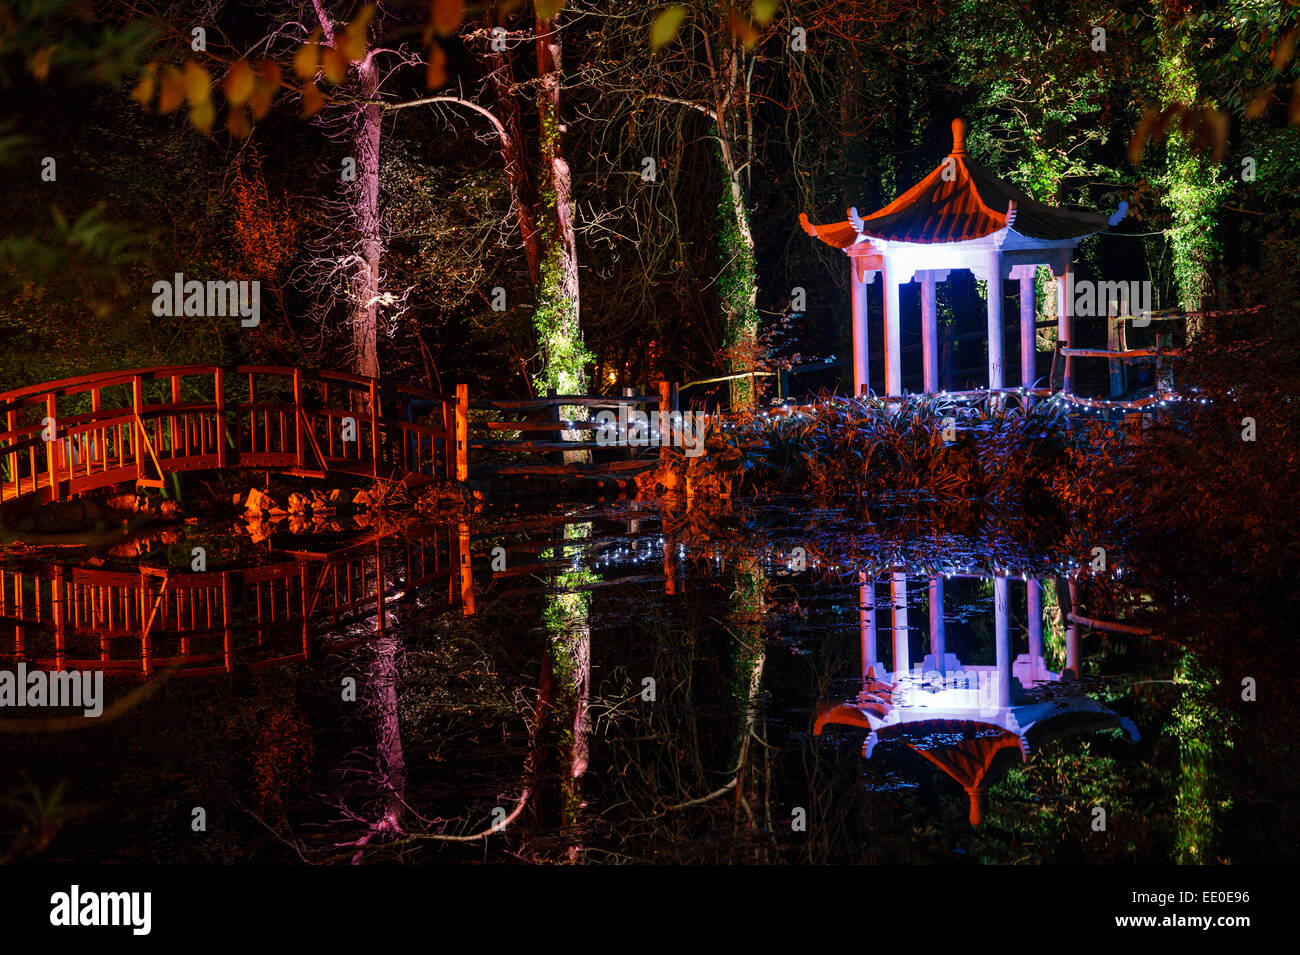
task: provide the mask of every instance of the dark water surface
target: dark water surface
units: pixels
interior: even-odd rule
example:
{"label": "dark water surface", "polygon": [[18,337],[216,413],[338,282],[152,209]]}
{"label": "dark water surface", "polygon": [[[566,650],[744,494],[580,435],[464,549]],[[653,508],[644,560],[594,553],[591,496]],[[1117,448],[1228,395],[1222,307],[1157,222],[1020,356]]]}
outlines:
{"label": "dark water surface", "polygon": [[[0,745],[0,856],[13,860],[108,862],[1078,862],[1288,861],[1290,782],[1274,737],[1255,729],[1230,659],[1215,659],[1153,635],[1099,631],[1068,623],[1061,607],[1079,570],[992,533],[945,535],[924,526],[851,524],[833,513],[770,506],[694,527],[681,516],[631,505],[573,512],[563,519],[470,520],[346,546],[350,538],[282,538],[217,599],[178,595],[192,541],[219,531],[193,527],[140,560],[180,566],[143,584],[116,626],[93,633],[17,627],[0,668],[25,660],[112,659],[106,694],[125,711],[72,729],[28,730],[31,713],[4,712]],[[139,623],[152,613],[149,674],[144,676]],[[374,610],[377,560],[386,594],[382,630]],[[1141,580],[1108,582],[1141,603]],[[133,565],[108,559],[129,584]],[[249,564],[246,546],[226,555]]]}

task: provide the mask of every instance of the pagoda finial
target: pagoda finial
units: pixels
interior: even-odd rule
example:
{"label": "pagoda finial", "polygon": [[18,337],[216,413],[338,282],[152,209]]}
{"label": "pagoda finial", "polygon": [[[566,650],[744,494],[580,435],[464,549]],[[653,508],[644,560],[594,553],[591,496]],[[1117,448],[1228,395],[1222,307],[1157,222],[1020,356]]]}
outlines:
{"label": "pagoda finial", "polygon": [[965,154],[965,136],[967,125],[964,119],[958,117],[953,120],[951,125],[953,140],[951,155],[961,155]]}

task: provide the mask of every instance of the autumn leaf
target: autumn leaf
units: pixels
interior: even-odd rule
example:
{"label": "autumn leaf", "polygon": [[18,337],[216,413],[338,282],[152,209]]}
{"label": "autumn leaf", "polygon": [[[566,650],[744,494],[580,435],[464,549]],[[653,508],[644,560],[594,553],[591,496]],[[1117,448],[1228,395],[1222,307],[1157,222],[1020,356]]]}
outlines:
{"label": "autumn leaf", "polygon": [[303,112],[304,116],[309,117],[318,112],[324,104],[324,96],[315,84],[310,82],[304,85],[302,94]]}
{"label": "autumn leaf", "polygon": [[755,21],[759,24],[765,26],[770,23],[775,16],[779,6],[779,0],[753,0],[752,7],[752,13]]}
{"label": "autumn leaf", "polygon": [[143,108],[147,108],[154,94],[157,71],[156,63],[149,63],[145,67],[138,82],[130,95]]}
{"label": "autumn leaf", "polygon": [[249,100],[254,120],[260,120],[269,112],[275,95],[281,84],[281,74],[279,66],[272,59],[264,59],[259,67],[256,87]]}
{"label": "autumn leaf", "polygon": [[211,78],[205,69],[195,61],[191,59],[184,64],[184,77],[186,96],[192,107],[197,106],[210,101],[211,89]]}
{"label": "autumn leaf", "polygon": [[351,61],[359,61],[365,57],[367,42],[367,32],[369,24],[376,11],[376,5],[372,3],[364,6],[350,24],[347,25],[340,48],[342,53]]}
{"label": "autumn leaf", "polygon": [[50,71],[51,57],[56,50],[56,46],[51,45],[42,48],[30,57],[28,64],[29,69],[32,74],[39,82],[43,83],[47,80]]}
{"label": "autumn leaf", "polygon": [[254,89],[256,79],[255,74],[250,64],[246,61],[241,60],[233,64],[223,81],[222,87],[225,97],[230,104],[237,106],[242,105],[248,101]]}
{"label": "autumn leaf", "polygon": [[535,0],[535,7],[537,18],[542,21],[549,21],[559,14],[563,9],[565,5],[565,0]]}
{"label": "autumn leaf", "polygon": [[228,110],[227,123],[227,128],[231,135],[239,139],[247,139],[251,133],[251,126],[245,109],[241,107],[232,107]]}
{"label": "autumn leaf", "polygon": [[433,0],[431,18],[433,29],[439,36],[446,37],[452,34],[459,26],[465,16],[465,5],[464,0]]}
{"label": "autumn leaf", "polygon": [[448,80],[446,68],[446,55],[440,46],[435,44],[430,51],[426,79],[428,89],[436,89],[446,84]]}
{"label": "autumn leaf", "polygon": [[280,66],[273,60],[268,58],[263,60],[259,67],[259,79],[262,85],[266,87],[270,93],[274,94],[279,88],[282,82]]}
{"label": "autumn leaf", "polygon": [[322,71],[327,81],[334,85],[340,84],[345,78],[348,66],[348,58],[340,51],[333,47],[324,47],[321,52]]}
{"label": "autumn leaf", "polygon": [[181,73],[174,65],[168,64],[162,70],[158,110],[165,114],[173,112],[178,109],[185,99],[185,80]]}
{"label": "autumn leaf", "polygon": [[730,18],[730,25],[733,33],[742,40],[747,50],[752,50],[757,42],[759,35],[757,30],[733,9]]}
{"label": "autumn leaf", "polygon": [[297,75],[304,79],[312,79],[316,74],[319,61],[319,39],[322,32],[318,29],[313,31],[309,39],[296,53],[294,59],[294,68]]}
{"label": "autumn leaf", "polygon": [[661,48],[675,39],[688,12],[687,7],[675,5],[667,8],[655,17],[650,28],[650,43],[652,52],[656,52]]}
{"label": "autumn leaf", "polygon": [[1263,116],[1274,97],[1273,91],[1271,87],[1266,87],[1258,93],[1247,107],[1245,111],[1245,117],[1248,119],[1257,119]]}
{"label": "autumn leaf", "polygon": [[1281,38],[1276,47],[1270,53],[1270,59],[1274,70],[1281,72],[1286,66],[1294,54],[1297,42],[1297,28],[1294,27]]}
{"label": "autumn leaf", "polygon": [[210,133],[215,117],[215,108],[210,98],[205,98],[199,103],[192,105],[189,118],[191,123],[195,128],[204,133]]}
{"label": "autumn leaf", "polygon": [[259,84],[250,98],[249,103],[254,119],[259,120],[265,117],[270,110],[272,104],[273,94],[265,87]]}

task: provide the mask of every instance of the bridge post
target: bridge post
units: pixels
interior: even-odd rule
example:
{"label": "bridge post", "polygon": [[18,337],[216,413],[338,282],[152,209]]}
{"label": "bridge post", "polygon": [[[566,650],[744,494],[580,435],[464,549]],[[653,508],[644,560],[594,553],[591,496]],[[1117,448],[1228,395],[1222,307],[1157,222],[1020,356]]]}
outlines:
{"label": "bridge post", "polygon": [[[178,454],[177,427],[177,417],[174,412],[170,417],[171,449],[171,457],[175,459],[182,454],[188,454],[189,438],[188,420],[183,414],[180,420],[185,432],[182,443],[183,451]],[[180,400],[180,375],[174,374],[170,376],[171,382],[171,399],[173,404],[178,404]],[[161,456],[161,444],[158,449]]]}
{"label": "bridge post", "polygon": [[459,582],[463,616],[472,616],[475,612],[471,562],[471,546],[469,526],[467,522],[461,520],[458,524],[457,536],[458,542],[458,570],[457,575]]}
{"label": "bridge post", "polygon": [[[21,494],[21,484],[18,473],[17,453],[11,450],[7,455],[8,460],[9,480],[14,484],[15,498]],[[11,410],[7,414],[7,430],[12,434],[16,428],[16,412]]]}
{"label": "bridge post", "polygon": [[379,478],[379,457],[378,398],[375,379],[371,379],[369,385],[369,396],[371,427],[372,453],[372,469],[374,478]]}
{"label": "bridge post", "polygon": [[468,427],[468,384],[462,383],[456,385],[455,434],[456,456],[456,480],[462,482],[468,480],[468,452],[469,448]]}
{"label": "bridge post", "polygon": [[57,502],[60,498],[59,487],[57,475],[57,455],[59,446],[57,430],[57,420],[56,399],[53,393],[46,396],[46,414],[50,422],[54,424],[55,429],[54,440],[46,441],[47,471],[49,480],[51,500]]}
{"label": "bridge post", "polygon": [[144,433],[144,427],[141,415],[143,405],[142,378],[138,375],[134,375],[132,379],[132,401],[134,418],[133,439],[133,450],[136,461],[136,476],[137,482],[144,477],[144,457],[143,453]]}
{"label": "bridge post", "polygon": [[224,388],[224,371],[221,367],[217,367],[214,372],[214,386],[216,410],[216,419],[217,459],[219,468],[224,469],[227,465],[226,426]]}
{"label": "bridge post", "polygon": [[67,614],[66,610],[67,594],[66,569],[62,564],[57,564],[54,569],[53,578],[51,582],[51,593],[52,613],[55,637],[56,667],[62,671],[66,663],[67,641]]}
{"label": "bridge post", "polygon": [[[303,420],[302,387],[302,374],[300,369],[295,367],[293,371],[293,390],[295,410],[295,442],[296,466],[301,469],[305,466],[305,461],[302,424]],[[372,382],[372,409],[374,399],[373,386]]]}

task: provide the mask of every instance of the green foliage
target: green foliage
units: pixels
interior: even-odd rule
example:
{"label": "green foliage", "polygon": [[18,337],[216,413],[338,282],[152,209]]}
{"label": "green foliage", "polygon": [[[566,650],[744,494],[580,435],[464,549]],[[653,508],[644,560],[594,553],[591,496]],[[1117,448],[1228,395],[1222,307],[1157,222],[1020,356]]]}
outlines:
{"label": "green foliage", "polygon": [[533,312],[533,323],[544,364],[541,371],[534,379],[534,386],[540,394],[553,387],[559,394],[574,395],[584,394],[586,389],[586,364],[596,358],[585,348],[579,325],[578,304],[563,292],[562,279],[565,267],[562,247],[557,243],[550,243],[541,266],[541,281],[538,291],[538,299]]}

